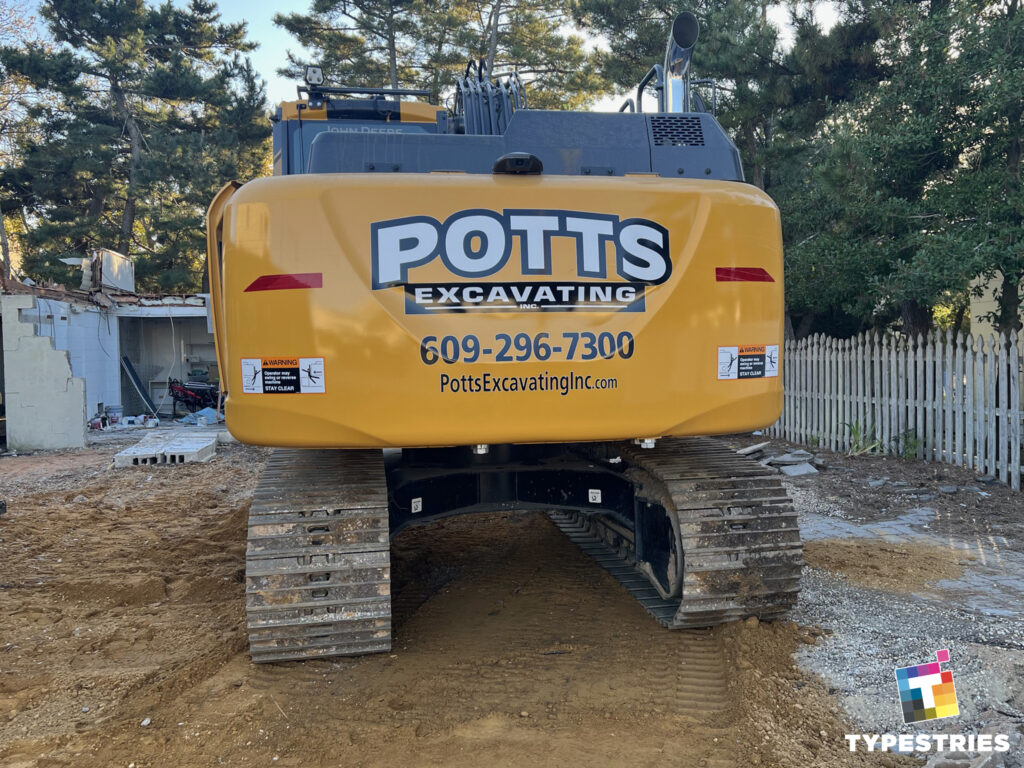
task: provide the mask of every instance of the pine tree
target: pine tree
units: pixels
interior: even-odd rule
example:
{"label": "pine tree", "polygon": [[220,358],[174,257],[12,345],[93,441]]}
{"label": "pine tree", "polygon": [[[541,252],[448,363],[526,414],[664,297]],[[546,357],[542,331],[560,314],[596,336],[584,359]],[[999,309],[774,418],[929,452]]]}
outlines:
{"label": "pine tree", "polygon": [[242,24],[222,24],[214,2],[193,0],[184,9],[167,2],[155,7],[142,0],[47,0],[40,11],[55,44],[4,48],[0,53],[2,66],[28,80],[40,95],[25,108],[40,134],[22,141],[17,164],[0,174],[0,184],[25,200],[30,224],[24,265],[27,272],[50,280],[69,275],[59,258],[88,254],[93,248],[110,247],[135,258],[140,289],[185,291],[199,288],[204,257],[203,214],[216,189],[228,178],[249,178],[264,169],[267,137],[263,84],[241,54],[253,49]]}
{"label": "pine tree", "polygon": [[952,300],[962,306],[973,279],[980,275],[997,281],[998,310],[993,320],[1000,331],[1019,329],[1024,256],[1024,196],[1021,189],[1022,94],[1024,87],[1024,26],[1015,2],[978,4],[959,0],[933,0],[929,3],[897,5],[888,16],[886,33],[878,45],[889,73],[884,80],[821,122],[802,172],[788,190],[783,207],[791,242],[787,252],[790,299],[814,312],[838,305],[865,324],[884,324],[897,319],[907,333],[927,331],[935,305]]}
{"label": "pine tree", "polygon": [[[443,0],[434,3],[423,0],[314,0],[308,13],[277,14],[275,21],[311,50],[331,83],[358,86],[422,87],[428,89],[435,100],[451,93],[456,78],[462,74],[469,60],[482,61],[491,74],[518,71],[528,83],[532,107],[577,108],[599,96],[606,83],[595,73],[594,56],[586,51],[582,37],[565,31],[570,20],[568,0]],[[289,64],[280,73],[298,78],[306,63],[289,52]]]}
{"label": "pine tree", "polygon": [[[410,82],[415,76],[408,66],[412,57],[414,29],[412,14],[413,0],[313,0],[309,13],[275,14],[275,22],[296,37],[303,45],[316,51],[318,64],[329,74],[352,86],[398,88],[402,82]],[[288,52],[289,66],[281,70],[282,74],[299,77],[307,63]]]}
{"label": "pine tree", "polygon": [[[31,124],[26,118],[21,103],[30,93],[30,83],[15,73],[9,72],[0,63],[0,168],[7,167],[14,163],[18,140],[31,130]],[[34,19],[26,4],[17,0],[0,0],[0,46],[22,45],[30,41],[39,42],[34,27]],[[17,257],[20,243],[11,237],[19,228],[20,221],[10,215],[21,209],[18,198],[0,196],[0,282],[11,278],[13,265],[20,261]]]}

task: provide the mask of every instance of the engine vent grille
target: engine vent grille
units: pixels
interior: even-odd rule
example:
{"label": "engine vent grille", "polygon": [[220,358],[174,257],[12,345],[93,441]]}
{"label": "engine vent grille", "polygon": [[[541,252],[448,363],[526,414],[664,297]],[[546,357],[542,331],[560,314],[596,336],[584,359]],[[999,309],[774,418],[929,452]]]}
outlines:
{"label": "engine vent grille", "polygon": [[654,142],[655,146],[682,146],[695,147],[704,146],[704,140],[700,117],[691,116],[656,116],[651,118],[651,123]]}

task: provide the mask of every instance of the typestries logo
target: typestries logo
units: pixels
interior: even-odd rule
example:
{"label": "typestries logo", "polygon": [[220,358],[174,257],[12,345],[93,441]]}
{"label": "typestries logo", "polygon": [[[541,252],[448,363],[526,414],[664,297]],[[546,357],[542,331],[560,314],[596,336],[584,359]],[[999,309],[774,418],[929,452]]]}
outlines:
{"label": "typestries logo", "polygon": [[[905,725],[960,715],[952,671],[940,669],[942,664],[950,661],[949,649],[936,650],[936,662],[897,668],[895,674],[901,712]],[[1007,734],[889,733],[885,734],[845,734],[849,750],[856,751],[862,747],[866,751],[896,751],[902,753],[956,752],[982,753],[1003,752],[1009,751],[1009,738]]]}
{"label": "typestries logo", "polygon": [[936,661],[928,664],[897,668],[895,672],[904,722],[910,723],[959,715],[959,711],[952,672],[941,670],[941,664],[949,661],[949,649],[936,651]]}

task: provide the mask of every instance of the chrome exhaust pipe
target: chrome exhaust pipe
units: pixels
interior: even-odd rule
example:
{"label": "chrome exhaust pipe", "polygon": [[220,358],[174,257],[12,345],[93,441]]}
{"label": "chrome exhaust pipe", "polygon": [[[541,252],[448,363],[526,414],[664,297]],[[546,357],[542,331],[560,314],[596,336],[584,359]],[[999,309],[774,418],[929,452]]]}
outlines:
{"label": "chrome exhaust pipe", "polygon": [[668,41],[663,69],[665,81],[665,112],[691,112],[690,94],[689,67],[693,49],[699,36],[699,24],[695,14],[685,10],[675,18]]}

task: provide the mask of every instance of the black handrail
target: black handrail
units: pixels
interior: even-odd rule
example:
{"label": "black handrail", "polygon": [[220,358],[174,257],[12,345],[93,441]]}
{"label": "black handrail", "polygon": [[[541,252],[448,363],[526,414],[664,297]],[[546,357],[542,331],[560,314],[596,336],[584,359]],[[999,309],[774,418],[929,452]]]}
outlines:
{"label": "black handrail", "polygon": [[642,106],[643,93],[645,88],[652,78],[657,78],[655,88],[658,93],[658,109],[661,113],[665,111],[664,98],[664,73],[661,65],[655,64],[648,72],[640,82],[637,90],[636,109],[639,113],[643,111]]}

